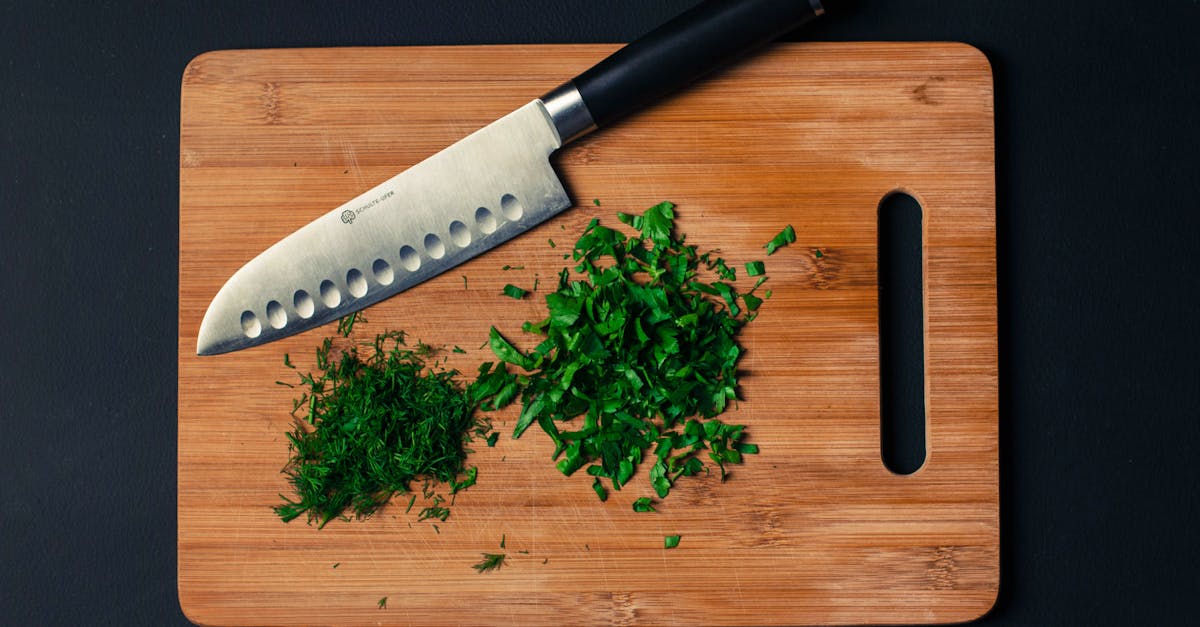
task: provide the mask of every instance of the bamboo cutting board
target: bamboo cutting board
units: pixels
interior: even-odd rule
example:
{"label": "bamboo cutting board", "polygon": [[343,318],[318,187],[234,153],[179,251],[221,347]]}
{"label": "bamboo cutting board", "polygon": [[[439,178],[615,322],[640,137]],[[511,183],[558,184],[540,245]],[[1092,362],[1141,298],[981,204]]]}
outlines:
{"label": "bamboo cutting board", "polygon": [[[599,503],[586,476],[562,477],[548,460],[553,446],[535,425],[520,441],[509,438],[516,407],[492,417],[503,436],[495,448],[475,444],[479,483],[458,495],[450,519],[436,529],[405,511],[406,497],[366,520],[316,527],[279,521],[271,509],[289,489],[283,474],[294,391],[274,382],[296,380],[282,362],[286,352],[301,370],[313,369],[313,350],[333,329],[323,328],[242,352],[206,358],[194,356],[198,326],[208,303],[226,278],[263,248],[328,210],[572,76],[615,49],[602,45],[228,51],[204,54],[187,66],[182,83],[180,199],[178,574],[180,602],[188,617],[200,624],[761,624],[959,622],[985,614],[997,595],[999,560],[995,226],[992,85],[988,61],[975,49],[960,44],[780,44],[641,114],[565,149],[555,163],[577,205],[529,233],[425,284],[367,310],[363,334],[394,328],[432,345],[461,346],[466,354],[448,353],[448,365],[470,375],[490,354],[481,347],[492,324],[529,349],[519,324],[544,317],[542,295],[564,265],[562,254],[593,216],[616,227],[615,211],[638,211],[665,199],[678,204],[678,230],[703,250],[719,247],[732,266],[763,258],[774,294],[744,333],[742,400],[722,419],[745,425],[759,449],[722,484],[715,475],[682,480],[653,514],[633,513],[629,503],[652,493],[643,471],[626,489]],[[881,463],[876,230],[879,202],[897,189],[912,194],[923,206],[927,461],[914,475],[894,475]],[[799,241],[768,259],[760,247],[786,224],[794,225]],[[508,562],[497,572],[478,574],[470,567],[486,552],[497,552],[504,537]],[[537,279],[543,288],[518,302],[500,295],[505,282],[530,288]],[[663,550],[664,535],[682,535],[678,548]]]}

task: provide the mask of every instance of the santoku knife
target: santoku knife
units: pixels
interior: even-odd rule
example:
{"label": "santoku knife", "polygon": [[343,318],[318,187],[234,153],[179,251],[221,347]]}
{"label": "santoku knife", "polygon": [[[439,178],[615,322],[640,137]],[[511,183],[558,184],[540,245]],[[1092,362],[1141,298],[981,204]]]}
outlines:
{"label": "santoku knife", "polygon": [[218,354],[258,345],[333,321],[402,291],[498,245],[572,205],[548,157],[564,145],[687,84],[720,65],[824,13],[821,0],[707,0],[623,48],[571,80],[313,221],[267,249],[236,272],[216,294],[200,325],[197,354]]}

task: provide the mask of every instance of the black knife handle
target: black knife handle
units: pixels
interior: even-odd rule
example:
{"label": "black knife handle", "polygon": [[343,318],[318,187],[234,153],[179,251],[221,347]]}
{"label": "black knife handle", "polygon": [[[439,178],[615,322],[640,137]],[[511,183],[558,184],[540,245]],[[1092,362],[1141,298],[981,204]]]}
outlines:
{"label": "black knife handle", "polygon": [[759,45],[764,44],[824,13],[820,0],[706,0],[619,50],[575,78],[573,82],[596,127],[603,127],[694,81],[701,76]]}

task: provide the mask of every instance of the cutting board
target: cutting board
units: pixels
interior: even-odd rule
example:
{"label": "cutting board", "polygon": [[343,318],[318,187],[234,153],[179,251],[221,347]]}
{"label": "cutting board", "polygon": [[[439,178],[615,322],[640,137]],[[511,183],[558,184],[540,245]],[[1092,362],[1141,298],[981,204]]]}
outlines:
{"label": "cutting board", "polygon": [[[977,49],[954,43],[806,43],[778,45],[562,152],[554,161],[577,205],[516,240],[365,312],[361,335],[402,328],[413,340],[466,350],[445,357],[467,379],[491,353],[481,347],[494,324],[526,349],[536,343],[519,324],[544,317],[544,293],[564,264],[562,253],[593,217],[617,227],[615,216],[668,200],[678,204],[678,230],[701,249],[717,248],[734,264],[765,259],[773,294],[743,334],[741,399],[723,419],[748,426],[748,439],[761,448],[722,483],[716,473],[681,481],[654,513],[633,513],[632,500],[652,493],[644,474],[601,504],[584,476],[564,477],[552,466],[550,440],[535,427],[519,440],[509,439],[517,408],[491,416],[503,436],[494,448],[474,445],[478,484],[459,494],[445,523],[418,522],[405,497],[366,520],[316,526],[281,522],[271,509],[289,489],[284,475],[293,400],[295,372],[282,364],[286,353],[302,372],[314,368],[314,349],[335,330],[328,326],[254,349],[213,357],[194,356],[198,324],[217,289],[242,263],[296,228],[572,76],[616,49],[608,45],[222,51],[198,56],[183,73],[181,114],[178,471],[178,587],[182,609],[197,624],[353,624],[843,624],[965,621],[986,613],[997,595],[999,554],[993,93],[989,63]],[[927,460],[915,474],[893,475],[881,460],[876,217],[882,199],[899,190],[922,203]],[[798,241],[768,259],[761,246],[789,223]],[[486,553],[498,552],[503,538],[508,559],[502,569],[481,575],[471,568]],[[500,294],[506,282],[530,288],[537,279],[540,291],[519,302]],[[666,551],[663,536],[679,534],[682,543]]]}

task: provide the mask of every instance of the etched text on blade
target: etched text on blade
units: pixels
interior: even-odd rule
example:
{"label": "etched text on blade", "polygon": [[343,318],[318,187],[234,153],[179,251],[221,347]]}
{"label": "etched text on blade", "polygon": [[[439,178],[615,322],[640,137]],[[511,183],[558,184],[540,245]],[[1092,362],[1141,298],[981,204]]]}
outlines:
{"label": "etched text on blade", "polygon": [[403,291],[517,235],[571,205],[564,189],[549,163],[549,155],[561,145],[541,102],[535,100],[312,222],[263,252],[236,272],[215,296],[201,324],[197,352],[202,355],[223,353],[261,344],[324,324]]}

